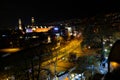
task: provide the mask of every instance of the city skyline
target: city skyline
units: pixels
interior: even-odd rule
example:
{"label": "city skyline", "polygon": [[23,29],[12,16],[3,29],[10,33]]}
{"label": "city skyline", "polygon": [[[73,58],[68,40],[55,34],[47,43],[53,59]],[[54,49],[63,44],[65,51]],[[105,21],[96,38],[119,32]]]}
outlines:
{"label": "city skyline", "polygon": [[0,7],[1,9],[0,22],[0,27],[4,26],[8,27],[9,26],[14,26],[18,24],[18,19],[21,18],[25,25],[27,22],[27,24],[31,23],[31,17],[34,17],[37,23],[43,23],[57,21],[65,20],[75,18],[82,18],[92,16],[94,16],[98,14],[114,11],[118,11],[119,10],[119,6],[117,2],[113,1],[94,0],[94,1],[85,0],[84,2],[83,0],[79,2],[71,1],[66,2],[64,1],[53,1],[55,2],[49,1],[42,1],[44,2],[32,1],[27,2],[21,1],[15,1],[13,2],[9,1],[5,2],[5,1],[1,3]]}

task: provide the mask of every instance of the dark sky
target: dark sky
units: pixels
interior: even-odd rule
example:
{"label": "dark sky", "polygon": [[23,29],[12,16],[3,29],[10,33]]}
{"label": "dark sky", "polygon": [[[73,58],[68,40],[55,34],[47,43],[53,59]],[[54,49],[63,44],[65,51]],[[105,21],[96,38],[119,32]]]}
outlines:
{"label": "dark sky", "polygon": [[96,0],[71,0],[65,1],[67,0],[62,1],[56,0],[52,1],[52,0],[34,0],[30,1],[32,0],[27,1],[25,0],[17,1],[19,0],[14,1],[8,0],[10,1],[5,1],[0,3],[0,27],[5,26],[13,26],[18,24],[18,18],[21,18],[24,24],[30,24],[31,18],[32,17],[34,17],[36,22],[36,23],[40,23],[56,21],[74,18],[80,18],[84,17],[91,16],[98,14],[115,10],[119,10],[120,9],[119,2],[114,0]]}

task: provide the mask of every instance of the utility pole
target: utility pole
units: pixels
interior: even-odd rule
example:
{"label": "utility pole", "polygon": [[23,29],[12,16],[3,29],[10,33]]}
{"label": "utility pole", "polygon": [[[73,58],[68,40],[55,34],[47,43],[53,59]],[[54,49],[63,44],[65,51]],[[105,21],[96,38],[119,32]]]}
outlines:
{"label": "utility pole", "polygon": [[104,53],[105,46],[105,42],[103,40],[103,36],[101,40],[102,44],[102,52],[101,56],[102,60],[105,58],[105,51]]}
{"label": "utility pole", "polygon": [[32,70],[32,80],[34,80],[34,66],[33,59],[31,60]]}
{"label": "utility pole", "polygon": [[58,53],[56,51],[55,62],[54,61],[55,69],[55,80],[57,80],[57,70],[56,69],[57,65],[57,61],[58,57],[57,59]]}
{"label": "utility pole", "polygon": [[57,48],[55,58],[54,64],[55,72],[54,70],[55,74],[55,80],[58,80],[57,75],[57,68],[56,70],[58,58],[58,53],[60,46],[58,43]]}

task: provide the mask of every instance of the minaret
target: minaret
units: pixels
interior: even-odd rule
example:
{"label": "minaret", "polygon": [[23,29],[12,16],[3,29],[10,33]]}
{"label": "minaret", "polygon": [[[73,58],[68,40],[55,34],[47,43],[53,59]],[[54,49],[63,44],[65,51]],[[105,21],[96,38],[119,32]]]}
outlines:
{"label": "minaret", "polygon": [[34,18],[33,16],[31,20],[32,22],[32,29],[34,26]]}
{"label": "minaret", "polygon": [[19,26],[19,30],[23,30],[22,27],[22,23],[20,18],[18,22],[19,24],[18,28]]}

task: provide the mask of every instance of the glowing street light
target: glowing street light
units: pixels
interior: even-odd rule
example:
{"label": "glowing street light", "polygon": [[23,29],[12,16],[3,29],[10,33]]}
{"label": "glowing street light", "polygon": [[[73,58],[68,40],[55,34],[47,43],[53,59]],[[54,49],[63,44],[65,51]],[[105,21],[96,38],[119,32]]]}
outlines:
{"label": "glowing street light", "polygon": [[0,49],[0,52],[12,53],[22,50],[19,48],[7,48],[3,49]]}

